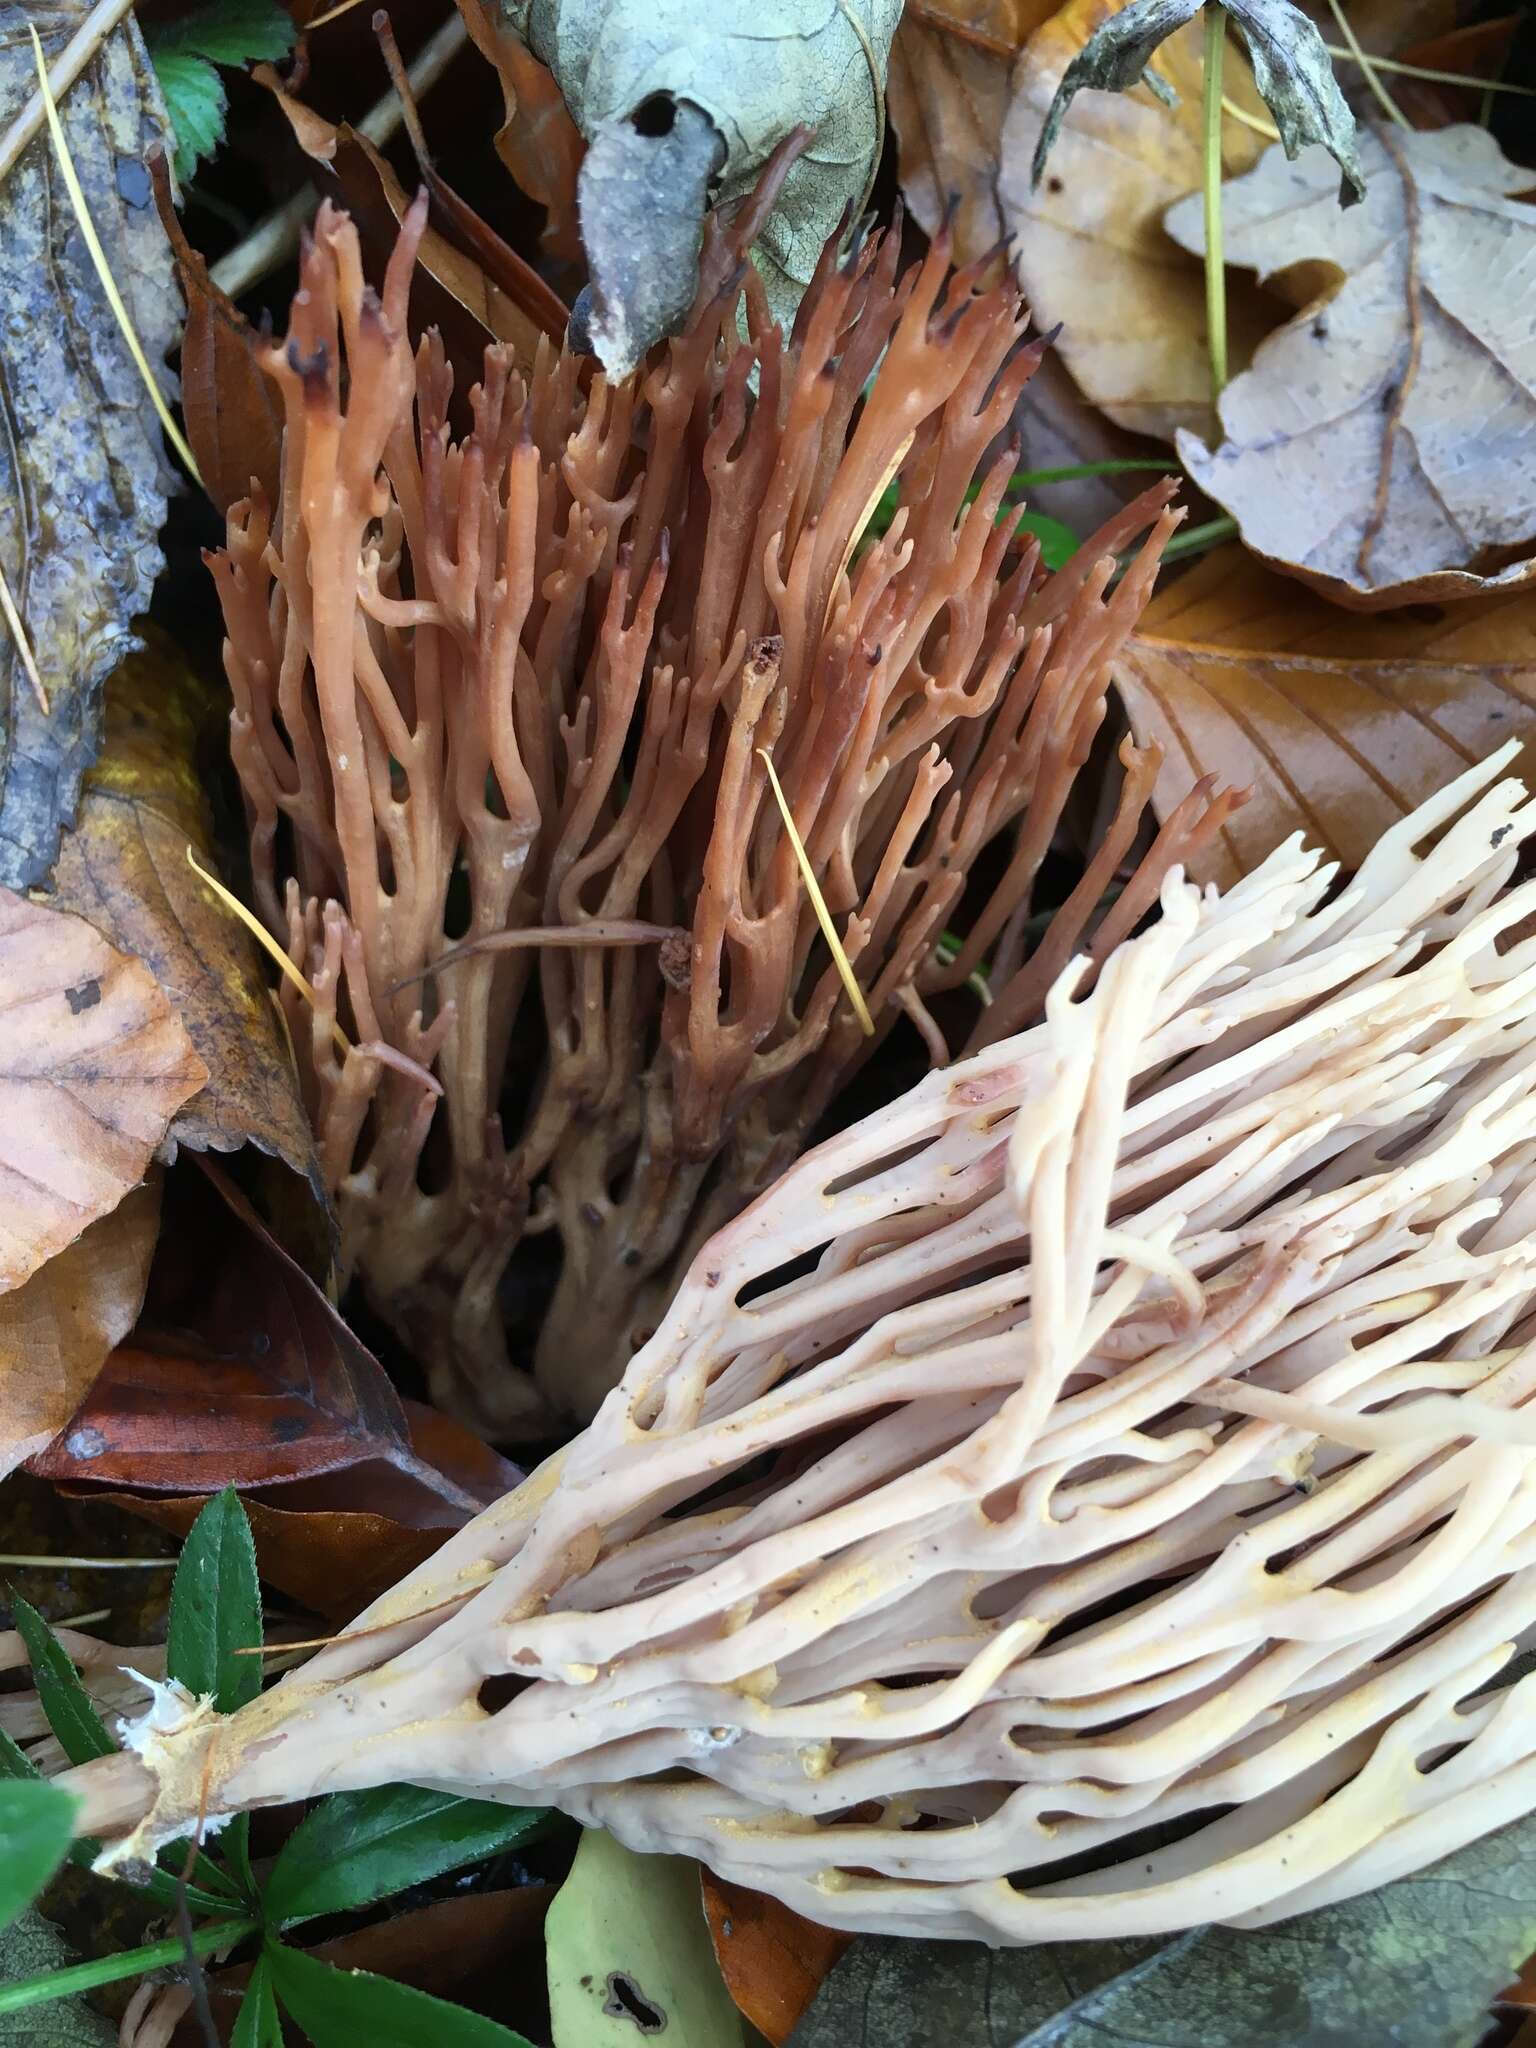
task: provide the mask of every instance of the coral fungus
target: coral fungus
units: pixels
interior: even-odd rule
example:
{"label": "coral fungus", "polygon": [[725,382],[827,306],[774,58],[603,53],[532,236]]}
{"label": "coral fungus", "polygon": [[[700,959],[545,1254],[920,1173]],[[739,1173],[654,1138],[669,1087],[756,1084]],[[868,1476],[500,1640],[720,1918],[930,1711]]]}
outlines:
{"label": "coral fungus", "polygon": [[558,1805],[642,1848],[681,1850],[834,1925],[1014,1942],[1274,1919],[1405,1873],[1536,1805],[1536,1681],[1507,1667],[1536,1620],[1536,937],[1536,883],[1510,885],[1536,806],[1498,773],[1511,749],[1390,831],[1346,890],[1293,840],[1223,897],[1168,878],[1157,923],[1113,952],[1086,995],[1079,961],[1053,987],[1043,1023],[956,1064],[808,1154],[700,1251],[669,1314],[586,1432],[313,1660],[233,1718],[159,1736],[154,1771],[118,1756],[69,1774],[86,1831],[119,1833],[129,1854],[190,1828],[199,1813],[395,1779]]}
{"label": "coral fungus", "polygon": [[[910,1016],[936,1059],[949,1051],[928,1003],[989,964],[997,1030],[1025,1022],[1117,875],[1125,885],[1096,939],[1105,948],[1146,910],[1168,865],[1225,813],[1204,787],[1136,867],[1138,825],[1157,761],[1128,747],[1124,796],[1031,967],[1031,893],[1104,710],[1108,663],[1141,610],[1172,522],[1165,486],[1147,493],[1052,576],[1003,503],[1018,453],[998,443],[1038,355],[1016,294],[949,271],[944,239],[901,277],[894,235],[827,252],[788,340],[769,320],[743,248],[772,196],[772,179],[730,231],[711,228],[693,318],[636,378],[614,385],[547,349],[526,378],[492,348],[464,440],[449,434],[450,374],[435,336],[410,349],[406,304],[422,212],[408,216],[379,299],[365,287],[352,224],[324,207],[306,251],[290,336],[265,356],[287,410],[281,503],[236,506],[215,570],[227,625],[234,754],[249,809],[257,906],[321,994],[315,1014],[285,996],[348,1265],[426,1359],[436,1396],[494,1432],[538,1431],[557,1413],[589,1415],[658,1318],[695,1246],[789,1162],[869,1047],[845,999],[765,779],[771,757],[880,1035]],[[498,1284],[520,1237],[557,1235],[560,1267],[533,1378],[509,1367]],[[894,477],[901,504],[886,534],[858,549],[873,506]],[[983,854],[957,947],[938,944]],[[1115,554],[1148,535],[1118,582]]]}

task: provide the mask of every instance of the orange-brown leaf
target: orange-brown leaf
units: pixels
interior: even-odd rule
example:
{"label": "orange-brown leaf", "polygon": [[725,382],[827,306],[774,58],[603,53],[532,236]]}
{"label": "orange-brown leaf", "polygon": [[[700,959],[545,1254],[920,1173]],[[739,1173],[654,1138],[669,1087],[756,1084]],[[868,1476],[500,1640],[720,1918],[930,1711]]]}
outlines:
{"label": "orange-brown leaf", "polygon": [[775,2048],[782,2048],[815,1996],[821,1982],[849,1945],[850,1936],[809,1922],[778,1901],[702,1870],[703,1901],[717,1960],[733,2000],[744,2016]]}
{"label": "orange-brown leaf", "polygon": [[1510,739],[1536,736],[1536,595],[1528,593],[1380,614],[1344,613],[1232,546],[1216,551],[1156,597],[1116,665],[1116,677],[1138,741],[1159,740],[1166,752],[1154,802],[1163,817],[1205,772],[1253,792],[1200,865],[1199,878],[1231,881],[1295,829],[1354,868],[1383,831],[1463,769]]}
{"label": "orange-brown leaf", "polygon": [[149,968],[119,952],[84,920],[0,890],[0,1229],[0,1291],[19,1286],[139,1184],[175,1113],[207,1080],[207,1070]]}

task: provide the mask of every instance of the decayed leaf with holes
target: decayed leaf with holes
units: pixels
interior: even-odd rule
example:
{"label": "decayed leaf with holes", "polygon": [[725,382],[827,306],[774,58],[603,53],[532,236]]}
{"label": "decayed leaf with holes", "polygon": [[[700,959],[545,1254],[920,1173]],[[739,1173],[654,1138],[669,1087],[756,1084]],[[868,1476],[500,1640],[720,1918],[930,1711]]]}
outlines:
{"label": "decayed leaf with holes", "polygon": [[1381,833],[1438,788],[1511,737],[1536,738],[1536,593],[1526,591],[1457,605],[1374,615],[1348,614],[1265,568],[1234,544],[1211,554],[1157,595],[1117,662],[1114,673],[1138,740],[1157,739],[1166,750],[1154,804],[1164,817],[1203,773],[1253,792],[1195,864],[1198,879],[1231,882],[1297,828],[1354,869]]}
{"label": "decayed leaf with holes", "polygon": [[126,659],[106,686],[102,752],[86,780],[76,827],[65,835],[55,870],[52,902],[85,918],[117,946],[140,957],[155,974],[208,1070],[208,1083],[174,1120],[173,1136],[197,1150],[231,1151],[250,1141],[318,1183],[310,1132],[281,1022],[266,991],[270,973],[251,936],[218,902],[187,861],[190,845],[206,867],[215,868],[212,818],[198,766],[198,737],[223,745],[221,711],[167,638],[151,628],[145,650]]}
{"label": "decayed leaf with holes", "polygon": [[[1118,11],[1117,0],[1071,0],[1028,40],[1014,69],[1013,98],[1003,133],[998,190],[1020,277],[1039,327],[1063,326],[1056,348],[1084,393],[1120,427],[1170,440],[1179,428],[1214,431],[1201,266],[1168,240],[1162,219],[1169,206],[1202,183],[1202,30],[1197,20],[1161,44],[1152,67],[1177,93],[1177,105],[1167,108],[1144,84],[1127,93],[1083,93],[1068,111],[1038,187],[1032,183],[1032,163],[1048,110],[1069,64],[1097,30]],[[1242,290],[1229,291],[1229,358],[1242,365],[1271,321],[1256,291]],[[1222,130],[1222,164],[1229,177],[1249,168],[1266,147],[1263,135],[1229,117]],[[1233,47],[1224,68],[1228,98],[1249,117],[1268,121],[1245,61]]]}
{"label": "decayed leaf with holes", "polygon": [[0,891],[0,1212],[0,1292],[19,1286],[139,1184],[176,1111],[204,1084],[208,1072],[147,966],[118,952],[82,919]]}
{"label": "decayed leaf with holes", "polygon": [[1009,104],[1012,61],[1025,40],[1057,11],[1058,0],[915,0],[909,0],[892,44],[887,87],[889,119],[898,141],[898,167],[903,198],[919,225],[931,236],[954,199],[953,229],[957,261],[972,262],[1003,241],[1005,230],[997,190],[1003,128]]}
{"label": "decayed leaf with holes", "polygon": [[[877,165],[890,41],[901,12],[901,0],[711,0],[622,0],[597,8],[582,0],[504,0],[505,17],[553,75],[589,148],[578,180],[582,233],[592,268],[590,333],[606,368],[620,375],[684,314],[692,298],[705,199],[730,204],[747,197],[774,148],[803,123],[814,138],[792,168],[753,251],[774,315],[787,330],[825,242],[848,206],[860,207]],[[710,135],[693,136],[690,116],[702,116]]]}
{"label": "decayed leaf with holes", "polygon": [[[0,439],[0,562],[25,624],[50,701],[46,716],[33,694],[8,634],[0,630],[0,884],[24,888],[44,879],[97,741],[96,691],[134,640],[131,621],[144,609],[162,560],[157,536],[165,514],[167,480],[158,423],[84,244],[46,132],[29,144],[0,187],[0,387],[7,427]],[[106,39],[60,106],[65,131],[96,230],[150,363],[161,366],[179,327],[180,307],[143,157],[165,133],[165,112],[132,15]],[[46,8],[5,0],[0,5],[0,130],[22,111],[38,83],[29,25],[35,24],[51,62],[88,13],[87,0],[55,0]]]}
{"label": "decayed leaf with holes", "polygon": [[[1338,288],[1271,335],[1221,398],[1222,444],[1212,454],[1192,435],[1180,437],[1180,452],[1194,479],[1237,518],[1247,545],[1340,603],[1370,607],[1466,597],[1536,578],[1536,393],[1532,389],[1532,333],[1536,323],[1536,207],[1510,197],[1536,186],[1536,174],[1512,165],[1484,129],[1462,124],[1427,134],[1379,128],[1361,138],[1369,191],[1363,206],[1341,213],[1327,155],[1311,149],[1293,164],[1276,148],[1226,192],[1227,261],[1267,276],[1303,263],[1331,265]],[[1185,248],[1204,248],[1199,200],[1171,209],[1168,230]]]}
{"label": "decayed leaf with holes", "polygon": [[0,1478],[42,1450],[72,1416],[110,1353],[131,1331],[143,1300],[159,1224],[159,1182],[154,1178],[131,1190],[110,1214],[101,1217],[20,1286],[0,1295]]}

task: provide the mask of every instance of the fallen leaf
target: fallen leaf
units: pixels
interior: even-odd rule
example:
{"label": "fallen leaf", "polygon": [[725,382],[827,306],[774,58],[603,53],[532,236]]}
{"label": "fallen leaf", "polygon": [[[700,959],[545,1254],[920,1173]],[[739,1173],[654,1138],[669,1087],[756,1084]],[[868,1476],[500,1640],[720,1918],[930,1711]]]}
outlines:
{"label": "fallen leaf", "polygon": [[1198,879],[1231,882],[1295,829],[1354,869],[1382,832],[1457,774],[1511,738],[1536,735],[1536,592],[1487,598],[1445,609],[1428,605],[1390,614],[1345,614],[1231,546],[1212,552],[1155,597],[1116,663],[1115,676],[1138,742],[1159,741],[1166,751],[1153,803],[1161,818],[1205,772],[1253,793],[1195,864]]}
{"label": "fallen leaf", "polygon": [[203,1085],[208,1072],[148,968],[115,949],[83,919],[0,891],[0,1133],[0,1292],[20,1285],[138,1185],[176,1110]]}
{"label": "fallen leaf", "polygon": [[637,2035],[664,2034],[669,2048],[746,2048],[742,2022],[717,1968],[699,1890],[698,1866],[683,1856],[637,1854],[601,1828],[584,1830],[572,1869],[550,1907],[545,1929],[552,2038],[563,2048],[631,2048]]}
{"label": "fallen leaf", "polygon": [[997,190],[1003,128],[1008,108],[1013,57],[1024,41],[1057,10],[1058,0],[988,0],[969,8],[959,0],[909,0],[892,44],[887,84],[887,111],[899,144],[898,167],[903,198],[919,226],[931,237],[953,203],[952,228],[957,262],[974,262],[1004,241],[1005,231]]}
{"label": "fallen leaf", "polygon": [[[157,537],[166,512],[166,477],[159,424],[95,274],[45,131],[24,150],[0,189],[5,261],[0,276],[0,391],[7,422],[0,444],[0,564],[27,632],[50,703],[46,716],[28,683],[10,634],[0,629],[0,884],[22,889],[44,879],[96,746],[97,690],[134,642],[132,620],[145,608],[163,560]],[[155,213],[143,153],[164,134],[164,112],[138,29],[130,15],[107,37],[60,105],[63,124],[95,227],[150,363],[160,363],[173,343],[180,317],[165,238]],[[57,0],[44,10],[17,0],[0,3],[0,132],[8,128],[37,89],[30,25],[37,24],[50,63],[89,11],[85,0]]]}
{"label": "fallen leaf", "polygon": [[282,415],[275,389],[257,361],[258,333],[226,294],[212,282],[205,259],[189,244],[173,205],[166,158],[161,151],[152,157],[150,166],[158,211],[175,258],[177,276],[187,305],[180,350],[181,397],[184,426],[208,496],[220,514],[250,495],[254,480],[273,504],[278,497]]}
{"label": "fallen leaf", "polygon": [[[1202,172],[1202,30],[1198,21],[1176,32],[1158,51],[1153,69],[1177,92],[1177,105],[1167,108],[1144,85],[1129,93],[1084,92],[1071,106],[1037,189],[1030,171],[1048,110],[1069,64],[1103,23],[1118,13],[1117,0],[1071,0],[1027,41],[1014,72],[1014,95],[1004,128],[997,187],[1018,270],[1038,326],[1063,325],[1057,347],[1078,385],[1113,421],[1131,431],[1171,439],[1178,428],[1213,431],[1202,268],[1170,242],[1162,223],[1169,205],[1200,187]],[[1232,289],[1228,299],[1229,357],[1234,366],[1244,364],[1268,324],[1258,293]],[[1230,117],[1222,126],[1222,163],[1228,177],[1248,169],[1266,147],[1262,136]],[[1228,98],[1250,117],[1268,120],[1245,61],[1235,47],[1228,51],[1224,76]]]}
{"label": "fallen leaf", "polygon": [[46,1447],[86,1395],[108,1355],[132,1329],[143,1300],[158,1231],[160,1196],[158,1176],[130,1190],[112,1212],[101,1217],[21,1285],[0,1296],[0,1478]]}
{"label": "fallen leaf", "polygon": [[207,867],[215,867],[213,822],[199,761],[199,741],[228,716],[163,633],[148,627],[145,650],[127,657],[106,686],[102,751],[86,779],[75,828],[64,836],[49,901],[84,917],[118,948],[139,956],[158,980],[209,1072],[206,1087],[176,1116],[171,1135],[196,1150],[233,1151],[248,1141],[282,1159],[319,1189],[311,1135],[281,1023],[267,993],[266,964],[248,933],[216,900],[188,863],[189,845]]}
{"label": "fallen leaf", "polygon": [[[1463,125],[1426,133],[1375,128],[1360,138],[1369,191],[1361,207],[1340,211],[1329,157],[1312,148],[1291,164],[1276,147],[1246,176],[1229,185],[1224,199],[1226,259],[1266,277],[1301,263],[1327,263],[1342,282],[1269,337],[1220,399],[1223,443],[1212,454],[1193,433],[1179,435],[1180,456],[1199,485],[1236,517],[1249,547],[1342,604],[1371,608],[1470,596],[1536,577],[1536,401],[1525,370],[1536,313],[1536,207],[1513,204],[1507,195],[1532,188],[1536,175],[1510,163],[1484,129]],[[1204,248],[1199,200],[1170,209],[1167,230],[1187,250]]]}
{"label": "fallen leaf", "polygon": [[553,257],[570,264],[579,261],[581,252],[577,208],[577,176],[585,146],[551,73],[511,29],[491,0],[456,0],[473,44],[497,71],[503,91],[506,118],[495,138],[496,149],[520,190],[546,209],[546,221],[540,240]]}
{"label": "fallen leaf", "polygon": [[[204,1167],[170,1177],[160,1249],[137,1330],[105,1365],[85,1402],[28,1469],[54,1482],[201,1496],[227,1485],[258,1490],[290,1519],[267,1526],[268,1546],[304,1535],[295,1525],[316,1516],[354,1523],[329,1533],[340,1551],[370,1539],[360,1525],[375,1520],[397,1530],[447,1532],[517,1484],[518,1470],[446,1417],[404,1406],[378,1361],[220,1175]],[[325,1568],[312,1546],[289,1552],[303,1573],[303,1598],[321,1610],[351,1588],[314,1583]],[[290,1588],[296,1573],[264,1561],[264,1575]],[[387,1582],[392,1566],[377,1552],[363,1560]],[[421,1556],[420,1541],[394,1545],[397,1556]],[[258,1547],[265,1533],[251,1505]]]}
{"label": "fallen leaf", "polygon": [[[552,74],[588,147],[579,179],[583,239],[592,265],[599,354],[614,375],[630,367],[692,302],[704,200],[730,207],[749,196],[774,150],[803,124],[815,138],[790,168],[752,254],[764,282],[771,312],[787,331],[825,243],[849,206],[861,210],[876,169],[881,140],[882,82],[902,0],[859,0],[857,7],[820,0],[763,0],[753,11],[700,9],[697,0],[616,0],[601,8],[576,0],[504,0],[503,14]],[[693,109],[711,124],[720,154],[713,180],[689,159],[689,212],[660,184],[680,158],[674,150],[679,108]],[[620,235],[621,212],[639,180],[649,204]]]}
{"label": "fallen leaf", "polygon": [[704,1908],[720,1971],[739,2011],[774,2048],[782,2048],[817,1994],[820,1984],[848,1947],[852,1937],[808,1921],[769,1896],[729,1882],[701,1867]]}
{"label": "fallen leaf", "polygon": [[[1501,76],[1512,50],[1522,17],[1514,13],[1450,30],[1390,51],[1407,63],[1472,79],[1492,80]],[[1478,84],[1460,85],[1392,73],[1390,83],[1393,98],[1414,130],[1427,130],[1479,119],[1485,89]]]}
{"label": "fallen leaf", "polygon": [[[0,2042],[14,2043],[16,2048],[113,2048],[119,2039],[118,2029],[93,2008],[82,1991],[67,1998],[0,2019]],[[0,1982],[10,1983],[66,1967],[79,1961],[49,1920],[35,1910],[27,1910],[0,1933]]]}

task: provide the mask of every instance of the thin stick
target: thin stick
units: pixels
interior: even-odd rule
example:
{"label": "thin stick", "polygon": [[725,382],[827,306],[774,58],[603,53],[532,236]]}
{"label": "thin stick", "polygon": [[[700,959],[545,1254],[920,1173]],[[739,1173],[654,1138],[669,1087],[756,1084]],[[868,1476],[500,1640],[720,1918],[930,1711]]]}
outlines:
{"label": "thin stick", "polygon": [[[281,972],[313,1008],[319,1009],[319,998],[311,983],[250,910],[214,875],[202,867],[189,844],[186,849],[188,863],[202,880],[214,893],[223,907],[244,924]],[[351,1043],[333,1016],[331,1033],[344,1057],[352,1050]]]}
{"label": "thin stick", "polygon": [[50,703],[27,634],[25,624],[16,605],[4,574],[0,570],[0,608],[37,701],[44,716],[50,716]]}
{"label": "thin stick", "polygon": [[[210,268],[211,281],[231,298],[238,298],[287,260],[297,248],[302,229],[319,203],[317,190],[311,183],[266,218]],[[406,70],[414,94],[419,101],[441,77],[468,39],[464,19],[455,9],[421,49]],[[400,124],[404,108],[392,85],[358,124],[358,133],[378,148],[388,141]]]}
{"label": "thin stick", "polygon": [[451,966],[484,953],[528,948],[555,948],[618,947],[659,943],[676,938],[688,940],[687,928],[630,920],[598,920],[585,925],[523,927],[487,934],[453,948],[416,973],[405,977],[385,991],[391,996]]}
{"label": "thin stick", "polygon": [[1364,69],[1374,69],[1425,81],[1450,84],[1491,93],[1505,92],[1521,96],[1536,97],[1536,87],[1525,86],[1498,78],[1487,78],[1420,66],[1374,54],[1367,59],[1363,52],[1326,43],[1327,52],[1337,60],[1357,63]]}
{"label": "thin stick", "polygon": [[[98,0],[47,74],[55,100],[61,98],[93,58],[98,48],[131,8],[134,0]],[[8,175],[22,153],[41,132],[47,117],[46,102],[41,90],[34,92],[0,141],[0,181]]]}
{"label": "thin stick", "polygon": [[47,121],[64,182],[77,222],[107,299],[167,437],[195,481],[202,487],[202,479],[191,449],[172,416],[152,372],[112,273],[86,204],[50,84],[42,46],[35,27],[29,25]]}
{"label": "thin stick", "polygon": [[0,1566],[23,1568],[110,1570],[136,1568],[173,1568],[178,1561],[176,1555],[147,1557],[111,1558],[66,1555],[0,1553]]}
{"label": "thin stick", "polygon": [[1342,0],[1329,0],[1330,7],[1348,47],[1348,55],[1363,71],[1368,85],[1390,120],[1405,128],[1410,126],[1402,112],[1390,95],[1378,74],[1374,60],[1368,57],[1361,47],[1343,9]]}
{"label": "thin stick", "polygon": [[1225,286],[1222,221],[1222,172],[1221,147],[1222,81],[1225,38],[1225,14],[1222,7],[1209,0],[1204,15],[1203,105],[1204,109],[1203,178],[1207,320],[1213,406],[1219,399],[1228,378]]}
{"label": "thin stick", "polygon": [[795,823],[768,751],[761,748],[757,750],[764,763],[769,781],[816,917],[833,955],[834,963],[865,1036],[874,1036],[874,1023],[834,924]]}
{"label": "thin stick", "polygon": [[1271,123],[1258,116],[1252,115],[1235,103],[1230,96],[1223,94],[1221,98],[1221,109],[1226,116],[1272,141],[1278,142],[1282,139],[1278,129]]}

